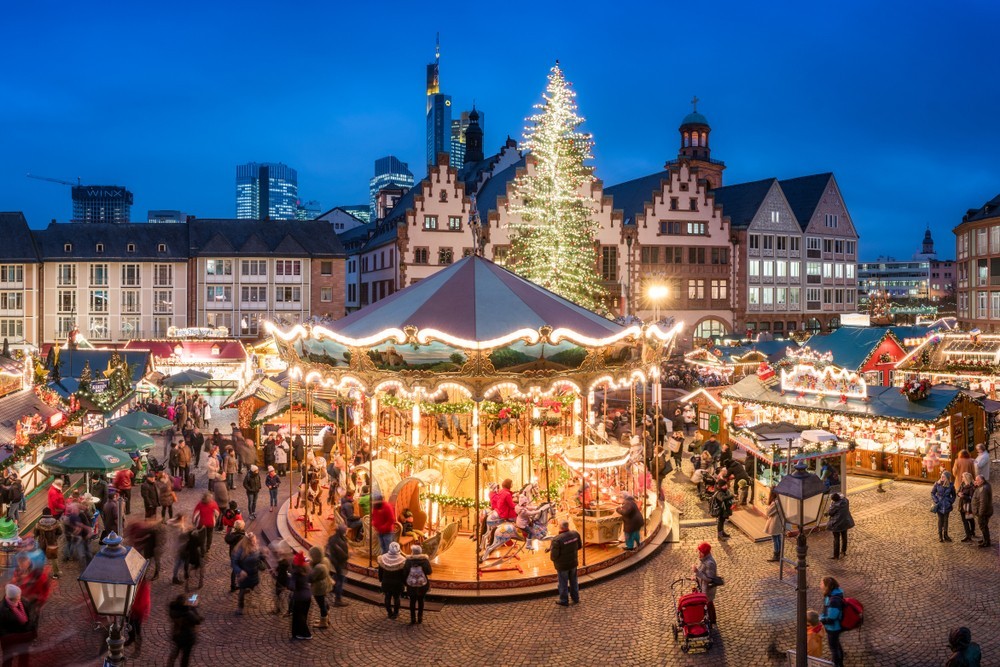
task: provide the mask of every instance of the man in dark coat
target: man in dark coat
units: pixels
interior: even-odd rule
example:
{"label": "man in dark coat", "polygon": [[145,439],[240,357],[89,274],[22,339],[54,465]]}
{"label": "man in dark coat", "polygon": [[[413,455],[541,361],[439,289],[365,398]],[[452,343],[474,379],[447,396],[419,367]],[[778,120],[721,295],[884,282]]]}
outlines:
{"label": "man in dark coat", "polygon": [[333,566],[334,590],[335,599],[334,606],[342,607],[348,604],[342,599],[346,568],[349,555],[349,546],[346,539],[347,526],[338,523],[335,531],[327,541],[326,554]]}
{"label": "man in dark coat", "polygon": [[993,513],[993,506],[992,489],[990,483],[980,475],[977,475],[974,481],[975,487],[972,499],[972,513],[976,518],[983,536],[983,540],[978,545],[983,548],[990,547],[992,543],[989,528],[989,521]]}
{"label": "man in dark coat", "polygon": [[837,559],[842,555],[846,556],[848,542],[847,537],[847,531],[854,527],[855,523],[850,511],[847,497],[839,493],[832,493],[831,502],[826,514],[829,516],[827,528],[833,535],[834,548],[833,559]]}
{"label": "man in dark coat", "polygon": [[555,604],[566,607],[570,604],[568,598],[572,598],[573,603],[579,603],[579,592],[577,575],[578,559],[578,552],[582,545],[582,540],[578,532],[570,530],[569,521],[561,521],[558,535],[551,540],[550,556],[554,566],[557,571],[559,599]]}
{"label": "man in dark coat", "polygon": [[193,429],[188,441],[193,454],[195,467],[200,466],[200,457],[205,444],[205,436],[196,425]]}
{"label": "man in dark coat", "polygon": [[622,516],[623,526],[623,530],[625,537],[625,551],[634,551],[641,542],[640,533],[644,525],[644,520],[641,512],[633,496],[627,492],[623,494],[623,504],[615,511]]}

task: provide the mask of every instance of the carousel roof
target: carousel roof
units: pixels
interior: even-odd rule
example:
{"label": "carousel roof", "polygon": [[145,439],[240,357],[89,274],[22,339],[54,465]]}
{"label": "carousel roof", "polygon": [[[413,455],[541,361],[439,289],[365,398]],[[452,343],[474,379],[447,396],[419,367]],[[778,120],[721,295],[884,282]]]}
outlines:
{"label": "carousel roof", "polygon": [[356,339],[366,338],[387,330],[413,326],[419,329],[433,329],[463,340],[476,341],[494,340],[522,329],[538,330],[542,326],[570,330],[580,335],[602,340],[623,333],[625,327],[581,307],[481,257],[469,256],[447,268],[376,303],[330,324],[328,328],[337,334]]}

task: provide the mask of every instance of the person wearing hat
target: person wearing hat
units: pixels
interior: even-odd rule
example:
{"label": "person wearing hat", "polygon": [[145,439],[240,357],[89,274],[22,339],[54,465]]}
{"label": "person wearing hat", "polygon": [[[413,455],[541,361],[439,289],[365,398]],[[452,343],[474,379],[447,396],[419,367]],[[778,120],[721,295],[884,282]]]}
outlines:
{"label": "person wearing hat", "polygon": [[394,542],[390,546],[388,552],[380,555],[377,560],[378,564],[378,576],[384,596],[384,605],[389,619],[397,619],[400,608],[400,600],[405,584],[407,576],[404,566],[406,559],[401,553],[400,545]]}
{"label": "person wearing hat", "polygon": [[551,540],[550,557],[557,572],[559,600],[555,603],[566,608],[569,604],[569,599],[572,598],[573,603],[579,603],[579,592],[577,575],[578,561],[578,553],[582,545],[582,540],[578,532],[570,529],[570,523],[564,520],[560,523],[559,534]]}
{"label": "person wearing hat", "polygon": [[23,663],[27,664],[31,643],[37,635],[36,618],[31,603],[22,600],[21,588],[13,584],[6,584],[4,599],[0,603],[0,647],[2,651],[5,664],[14,665],[18,657],[23,657]]}
{"label": "person wearing hat", "polygon": [[716,490],[709,502],[712,514],[717,518],[717,532],[719,540],[728,538],[731,536],[724,530],[727,519],[731,516],[734,497],[730,490],[723,470],[720,475]]}
{"label": "person wearing hat", "polygon": [[622,505],[616,509],[616,512],[622,516],[623,530],[625,537],[625,551],[633,551],[638,547],[641,542],[640,533],[644,525],[644,521],[643,516],[632,494],[627,492],[622,493],[623,501]]}
{"label": "person wearing hat", "polygon": [[712,624],[716,624],[716,614],[714,604],[716,589],[719,579],[717,569],[717,564],[711,553],[711,545],[706,542],[698,544],[697,550],[699,562],[691,569],[697,581],[699,590],[707,596],[710,602],[708,613],[709,620]]}
{"label": "person wearing hat", "polygon": [[265,476],[264,483],[268,490],[270,504],[269,511],[273,512],[278,505],[278,490],[281,483],[281,479],[277,474],[274,466],[269,465],[267,469],[267,475]]}
{"label": "person wearing hat", "polygon": [[309,569],[304,552],[297,552],[293,559],[289,577],[289,588],[291,592],[291,630],[293,639],[299,639],[303,640],[312,639],[312,635],[308,623],[308,618],[312,600],[312,587],[309,580]]}
{"label": "person wearing hat", "polygon": [[47,500],[47,506],[52,515],[56,520],[60,519],[65,512],[66,508],[66,500],[63,491],[63,482],[61,478],[55,478],[48,491]]}
{"label": "person wearing hat", "polygon": [[410,624],[422,624],[425,597],[430,587],[429,577],[432,572],[430,561],[427,555],[422,553],[422,548],[414,543],[411,547],[411,553],[404,566],[406,577],[405,581],[410,602]]}
{"label": "person wearing hat", "polygon": [[242,482],[243,487],[246,491],[248,512],[250,519],[256,519],[256,508],[258,495],[261,488],[261,480],[258,465],[250,465]]}

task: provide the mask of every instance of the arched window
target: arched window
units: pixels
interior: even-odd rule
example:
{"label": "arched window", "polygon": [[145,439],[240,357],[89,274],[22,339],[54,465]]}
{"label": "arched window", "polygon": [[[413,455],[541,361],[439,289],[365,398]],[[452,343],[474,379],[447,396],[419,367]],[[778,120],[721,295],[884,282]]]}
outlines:
{"label": "arched window", "polygon": [[812,333],[818,333],[821,329],[821,325],[818,319],[814,318],[810,318],[806,323],[806,330]]}
{"label": "arched window", "polygon": [[693,337],[696,339],[706,339],[718,336],[724,336],[728,331],[727,325],[722,321],[713,318],[709,318],[699,322],[694,331]]}
{"label": "arched window", "polygon": [[682,146],[685,147],[689,147],[690,145],[690,136],[686,131],[683,135]]}
{"label": "arched window", "polygon": [[840,327],[840,320],[839,316],[834,316],[829,320],[828,327],[829,331],[833,331]]}
{"label": "arched window", "polygon": [[707,133],[703,132],[701,134],[700,141],[700,145],[704,147],[707,147]]}

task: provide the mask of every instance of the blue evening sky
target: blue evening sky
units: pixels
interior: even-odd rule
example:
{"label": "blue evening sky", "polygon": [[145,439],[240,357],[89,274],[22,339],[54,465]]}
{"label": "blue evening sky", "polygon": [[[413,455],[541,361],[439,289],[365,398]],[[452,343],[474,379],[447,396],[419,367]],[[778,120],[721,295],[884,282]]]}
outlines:
{"label": "blue evening sky", "polygon": [[712,126],[713,157],[727,161],[726,183],[834,171],[859,230],[863,260],[885,253],[908,258],[930,224],[943,258],[955,255],[952,230],[965,211],[1000,193],[1000,92],[996,43],[1000,4],[991,0],[947,2],[537,2],[470,3],[204,2],[7,2],[0,23],[0,210],[23,210],[34,228],[71,217],[68,187],[25,178],[25,172],[97,184],[124,184],[135,193],[134,220],[144,220],[148,208],[175,208],[204,217],[234,217],[235,164],[248,161],[282,161],[298,169],[300,198],[333,205],[365,203],[373,159],[391,153],[408,162],[418,178],[424,174],[424,66],[432,59],[435,31],[442,33],[442,90],[452,95],[457,111],[476,105],[486,113],[486,150],[496,150],[509,133],[517,139],[545,83],[546,72],[557,57],[578,92],[579,107],[595,140],[596,173],[608,185],[656,171],[678,151],[677,127],[695,94]]}

